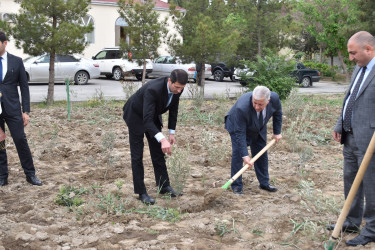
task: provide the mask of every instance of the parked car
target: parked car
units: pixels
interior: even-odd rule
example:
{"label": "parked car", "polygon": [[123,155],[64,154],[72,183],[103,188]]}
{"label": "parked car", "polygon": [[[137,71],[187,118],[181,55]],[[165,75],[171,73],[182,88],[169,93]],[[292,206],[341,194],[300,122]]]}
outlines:
{"label": "parked car", "polygon": [[[132,52],[127,56],[122,56],[121,52],[119,47],[115,47],[111,48],[105,48],[94,56],[91,58],[99,64],[101,72],[100,74],[105,76],[109,79],[113,77],[116,80],[120,80],[123,72],[133,74],[138,80],[142,80],[143,69],[143,65],[139,65],[136,61],[136,53]],[[151,73],[153,69],[152,65],[152,61],[150,59],[146,59],[146,74]]]}
{"label": "parked car", "polygon": [[[77,55],[56,55],[55,60],[55,83],[61,83],[65,82],[66,78],[73,80],[77,84],[82,85],[87,83],[89,79],[100,78],[100,72],[99,65],[94,62],[93,60],[84,58]],[[29,83],[48,83],[49,79],[49,73],[50,55],[45,54],[43,55],[34,57],[30,57],[24,60],[24,64],[27,76]]]}
{"label": "parked car", "polygon": [[320,80],[320,73],[318,70],[307,68],[301,63],[297,63],[296,65],[296,69],[293,71],[291,75],[296,78],[296,82],[302,86],[303,87],[308,87],[312,86],[312,83],[315,82],[319,82]]}
{"label": "parked car", "polygon": [[[194,78],[196,70],[196,64],[193,62],[185,64],[183,63],[182,62],[179,58],[170,56],[161,56],[153,61],[153,72],[148,74],[148,77],[157,77],[170,76],[170,73],[175,69],[181,69],[185,70],[188,74],[189,79],[195,80],[194,79],[196,78]],[[205,64],[205,73],[204,78],[206,79],[210,77],[211,75],[211,68],[209,64]]]}
{"label": "parked car", "polygon": [[228,67],[225,62],[220,62],[216,64],[211,64],[211,68],[213,77],[215,81],[223,82],[224,77],[228,77],[233,81],[235,80],[233,76],[234,74],[235,68],[233,67]]}
{"label": "parked car", "polygon": [[[320,73],[318,70],[306,68],[302,63],[298,63],[297,65],[296,63],[296,68],[292,73],[291,71],[290,76],[296,79],[296,83],[297,83],[303,87],[308,87],[312,86],[312,83],[320,81]],[[239,81],[242,86],[246,86],[248,82],[252,80],[252,76],[256,73],[255,71],[251,71],[247,68],[242,69],[238,68],[235,71],[234,75],[234,79],[238,81]]]}

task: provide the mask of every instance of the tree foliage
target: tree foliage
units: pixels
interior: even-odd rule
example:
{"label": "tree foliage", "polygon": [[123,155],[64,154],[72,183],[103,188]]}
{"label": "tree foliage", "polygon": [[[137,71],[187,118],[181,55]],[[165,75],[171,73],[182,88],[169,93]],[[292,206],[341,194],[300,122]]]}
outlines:
{"label": "tree foliage", "polygon": [[289,61],[285,60],[285,57],[275,55],[269,51],[267,53],[268,55],[262,57],[258,55],[255,61],[245,61],[245,64],[250,70],[255,72],[250,81],[248,81],[247,87],[251,90],[260,85],[268,87],[272,91],[276,92],[282,100],[287,98],[295,85],[295,79],[289,75],[293,70],[295,65],[295,61]]}
{"label": "tree foliage", "polygon": [[92,31],[92,25],[86,26],[81,25],[80,19],[85,17],[89,9],[90,0],[20,0],[20,9],[19,14],[14,15],[13,20],[15,25],[12,30],[12,34],[16,41],[16,46],[23,49],[25,53],[35,56],[46,53],[50,55],[49,78],[49,82],[47,98],[47,104],[52,105],[54,97],[54,63],[56,54],[69,54],[82,52],[87,44],[84,35]]}
{"label": "tree foliage", "polygon": [[310,1],[298,1],[297,8],[303,13],[307,31],[320,43],[320,46],[324,48],[324,53],[330,57],[338,55],[345,71],[346,71],[346,65],[344,61],[344,57],[347,57],[346,46],[347,40],[354,34],[358,27],[358,8],[355,1],[347,0],[314,0]]}
{"label": "tree foliage", "polygon": [[138,63],[143,64],[143,71],[142,84],[145,80],[146,64],[146,58],[154,59],[158,57],[158,51],[163,39],[167,32],[166,28],[167,20],[160,22],[159,19],[159,15],[154,9],[154,4],[151,0],[140,3],[133,0],[118,0],[119,7],[118,11],[120,15],[128,24],[127,29],[129,35],[131,39],[131,43],[126,43],[125,41],[121,41],[121,49],[126,56],[130,52],[136,53],[136,56]]}
{"label": "tree foliage", "polygon": [[[225,22],[228,15],[228,5],[222,0],[213,0],[211,1],[201,0],[184,1],[184,7],[187,11],[186,15],[177,19],[177,29],[182,39],[175,34],[171,35],[169,38],[170,51],[172,55],[178,56],[185,62],[193,62],[204,65],[207,63],[212,63],[220,61],[228,61],[228,58],[235,57],[239,39],[239,33],[235,30],[229,30],[229,26]],[[201,80],[201,96],[204,92],[204,79]],[[202,67],[202,75],[204,75],[204,67]]]}

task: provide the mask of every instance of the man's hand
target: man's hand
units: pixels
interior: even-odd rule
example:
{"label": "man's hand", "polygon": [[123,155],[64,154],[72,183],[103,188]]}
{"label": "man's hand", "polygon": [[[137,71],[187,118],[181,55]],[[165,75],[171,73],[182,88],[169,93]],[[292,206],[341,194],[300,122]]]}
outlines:
{"label": "man's hand", "polygon": [[172,145],[176,143],[176,140],[174,134],[169,134],[169,141],[171,145]]}
{"label": "man's hand", "polygon": [[163,153],[166,154],[171,155],[171,151],[172,151],[171,145],[167,139],[165,138],[164,138],[160,141],[161,145],[161,148]]}
{"label": "man's hand", "polygon": [[276,134],[278,135],[275,134],[272,136],[273,140],[274,138],[276,142],[279,142],[281,140],[282,136],[281,134]]}
{"label": "man's hand", "polygon": [[341,140],[341,133],[339,133],[334,131],[332,132],[333,138],[334,140],[338,142],[342,141]]}
{"label": "man's hand", "polygon": [[25,128],[28,124],[29,122],[29,118],[30,119],[28,114],[26,113],[22,113],[23,123],[23,124]]}
{"label": "man's hand", "polygon": [[249,167],[254,165],[254,163],[251,163],[251,158],[248,156],[247,156],[243,158],[243,161],[246,166],[246,164],[250,166]]}

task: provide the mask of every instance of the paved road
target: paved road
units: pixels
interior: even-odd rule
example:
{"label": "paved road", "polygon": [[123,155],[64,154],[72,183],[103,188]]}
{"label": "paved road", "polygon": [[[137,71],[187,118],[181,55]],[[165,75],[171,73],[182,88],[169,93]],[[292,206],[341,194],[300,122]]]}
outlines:
{"label": "paved road", "polygon": [[[118,81],[110,80],[103,78],[95,79],[89,81],[88,85],[78,85],[70,86],[70,95],[71,101],[85,101],[101,96],[106,99],[125,100],[125,93],[122,84]],[[229,80],[226,80],[222,82],[217,82],[210,79],[206,81],[205,92],[205,98],[208,99],[213,98],[216,96],[233,97],[237,96],[245,90],[238,82],[233,82]],[[344,93],[349,85],[345,84],[338,84],[333,82],[321,81],[308,88],[299,88],[299,92],[303,94],[328,93]],[[31,102],[42,102],[46,100],[48,87],[48,84],[30,84],[30,90]],[[57,101],[66,100],[67,98],[66,86],[63,84],[56,84],[54,90],[54,100]],[[184,98],[191,98],[196,91],[195,84],[188,84],[182,96]],[[142,84],[134,79],[128,79],[138,89]]]}

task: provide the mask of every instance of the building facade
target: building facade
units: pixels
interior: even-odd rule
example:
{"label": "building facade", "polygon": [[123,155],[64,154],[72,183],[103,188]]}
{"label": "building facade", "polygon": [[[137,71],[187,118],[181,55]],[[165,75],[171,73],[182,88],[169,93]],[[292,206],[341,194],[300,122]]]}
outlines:
{"label": "building facade", "polygon": [[[92,23],[94,28],[93,32],[89,34],[85,37],[89,44],[83,52],[82,55],[87,58],[94,56],[105,47],[112,47],[119,46],[121,39],[128,41],[131,39],[124,31],[127,24],[120,16],[118,12],[118,7],[117,0],[92,0],[91,2],[90,9],[87,16],[80,21],[81,25],[85,25]],[[155,9],[160,15],[160,20],[168,19],[168,34],[177,33],[170,15],[168,0],[154,0],[155,4]],[[12,0],[0,0],[0,20],[10,21],[9,15],[19,13],[20,5]],[[24,58],[28,57],[28,55],[24,53],[22,49],[16,48],[15,44],[10,36],[10,42],[8,43],[7,50],[11,53]],[[168,55],[168,47],[166,44],[162,44],[158,51],[162,55]],[[179,8],[179,11],[185,12],[184,9]]]}

